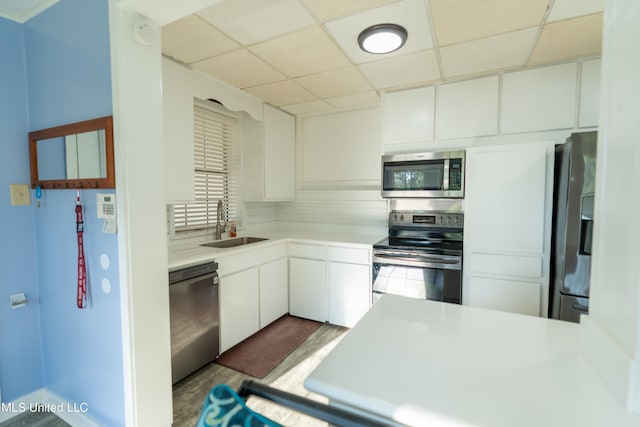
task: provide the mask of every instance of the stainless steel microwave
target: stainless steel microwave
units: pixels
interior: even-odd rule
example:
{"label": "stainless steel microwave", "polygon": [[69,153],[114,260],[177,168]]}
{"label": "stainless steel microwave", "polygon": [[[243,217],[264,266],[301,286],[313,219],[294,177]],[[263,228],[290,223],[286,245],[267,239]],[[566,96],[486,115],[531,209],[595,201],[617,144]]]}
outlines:
{"label": "stainless steel microwave", "polygon": [[382,197],[391,198],[418,197],[423,198],[464,198],[465,150],[459,151],[446,151],[410,154],[399,154],[382,156]]}

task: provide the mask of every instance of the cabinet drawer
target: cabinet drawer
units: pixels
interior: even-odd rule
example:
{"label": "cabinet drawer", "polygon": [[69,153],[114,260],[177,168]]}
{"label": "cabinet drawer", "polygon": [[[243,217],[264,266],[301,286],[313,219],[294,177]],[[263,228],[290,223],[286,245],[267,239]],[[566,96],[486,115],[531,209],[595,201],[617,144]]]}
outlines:
{"label": "cabinet drawer", "polygon": [[518,276],[536,279],[541,278],[543,274],[542,267],[542,257],[535,257],[507,255],[486,254],[478,253],[471,253],[470,267],[471,273],[496,274],[510,276]]}
{"label": "cabinet drawer", "polygon": [[290,243],[289,246],[289,255],[294,257],[315,259],[324,260],[325,258],[325,246]]}
{"label": "cabinet drawer", "polygon": [[360,248],[332,247],[328,247],[328,261],[334,261],[347,263],[362,264],[370,264],[370,252],[368,249]]}
{"label": "cabinet drawer", "polygon": [[540,316],[541,290],[541,285],[538,283],[533,283],[518,281],[496,279],[480,277],[471,277],[468,286],[468,300],[465,305],[480,307],[509,312],[536,316]]}

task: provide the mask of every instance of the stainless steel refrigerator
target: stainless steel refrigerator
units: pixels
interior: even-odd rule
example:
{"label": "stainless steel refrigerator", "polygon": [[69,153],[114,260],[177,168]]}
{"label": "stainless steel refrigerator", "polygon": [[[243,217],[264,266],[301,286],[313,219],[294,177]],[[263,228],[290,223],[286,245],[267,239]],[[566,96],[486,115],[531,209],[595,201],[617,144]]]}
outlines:
{"label": "stainless steel refrigerator", "polygon": [[551,260],[551,272],[549,317],[568,321],[579,322],[580,315],[588,313],[594,204],[597,132],[573,133],[564,144],[557,145],[555,153],[555,170]]}

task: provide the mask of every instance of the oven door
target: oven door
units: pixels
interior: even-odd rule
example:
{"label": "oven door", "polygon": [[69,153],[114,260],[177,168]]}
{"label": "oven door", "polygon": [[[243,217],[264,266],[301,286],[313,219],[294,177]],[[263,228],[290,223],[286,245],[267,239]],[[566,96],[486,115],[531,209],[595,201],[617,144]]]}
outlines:
{"label": "oven door", "polygon": [[375,303],[382,294],[394,294],[414,298],[424,299],[461,304],[462,290],[462,255],[444,255],[428,253],[421,250],[414,251],[408,250],[380,249],[374,249],[372,278],[373,302]]}

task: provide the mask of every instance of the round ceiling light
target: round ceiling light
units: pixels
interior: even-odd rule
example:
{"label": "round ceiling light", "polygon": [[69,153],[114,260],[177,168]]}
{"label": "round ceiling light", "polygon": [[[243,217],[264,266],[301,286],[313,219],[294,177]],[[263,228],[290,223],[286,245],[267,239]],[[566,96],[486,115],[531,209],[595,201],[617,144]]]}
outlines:
{"label": "round ceiling light", "polygon": [[361,49],[369,53],[376,54],[383,54],[395,51],[399,49],[405,44],[407,37],[407,33],[406,29],[399,25],[387,23],[385,24],[379,24],[368,27],[361,32],[358,37],[358,43]]}

